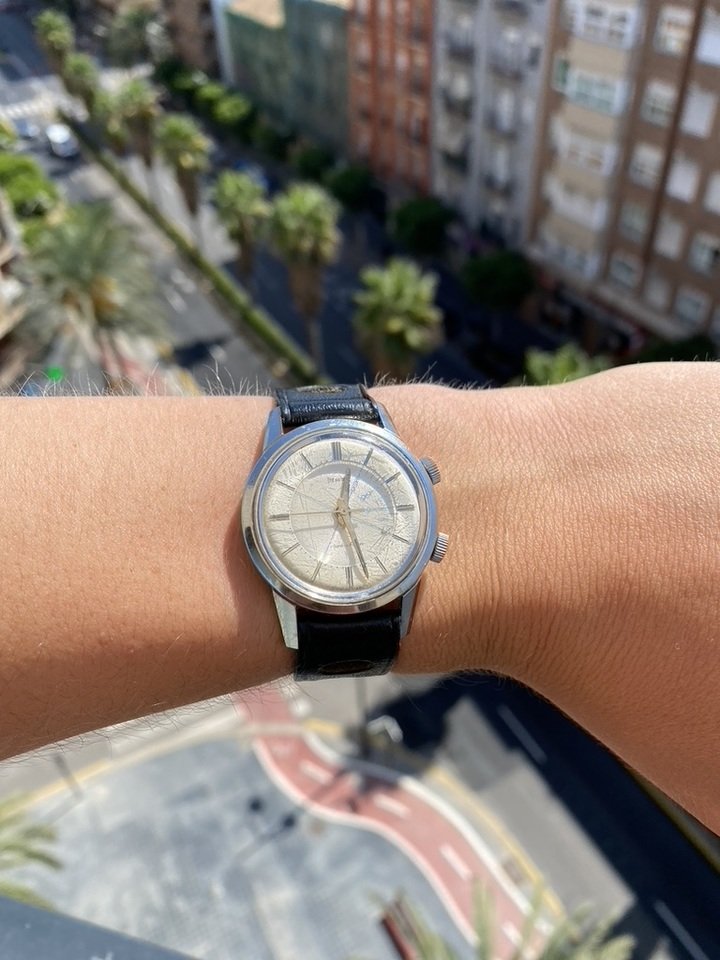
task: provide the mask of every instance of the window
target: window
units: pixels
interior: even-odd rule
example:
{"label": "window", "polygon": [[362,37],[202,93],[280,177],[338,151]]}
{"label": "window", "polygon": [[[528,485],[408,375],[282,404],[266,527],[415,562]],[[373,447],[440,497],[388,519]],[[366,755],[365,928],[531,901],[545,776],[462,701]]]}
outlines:
{"label": "window", "polygon": [[683,324],[695,330],[703,326],[707,317],[709,306],[709,299],[705,293],[683,286],[678,293],[675,302],[675,315]]}
{"label": "window", "polygon": [[624,237],[634,241],[639,242],[643,240],[646,234],[648,225],[648,208],[643,204],[631,202],[626,202],[622,207],[619,221],[620,231]]}
{"label": "window", "polygon": [[720,214],[720,172],[716,172],[709,177],[705,195],[704,204],[707,209],[715,213]]}
{"label": "window", "polygon": [[683,132],[696,136],[706,138],[710,135],[715,119],[717,96],[711,91],[703,90],[696,86],[691,86],[686,96],[684,109],[681,121],[681,128]]}
{"label": "window", "polygon": [[687,7],[664,5],[661,10],[658,18],[655,37],[655,48],[661,52],[680,56],[685,53],[689,39],[693,21],[693,11]]}
{"label": "window", "polygon": [[714,275],[720,263],[720,237],[698,232],[694,237],[690,247],[689,258],[690,265],[699,272],[708,275]]}
{"label": "window", "polygon": [[569,61],[565,58],[558,55],[555,59],[553,70],[553,87],[560,92],[565,92],[569,77]]}
{"label": "window", "polygon": [[720,67],[720,14],[708,8],[706,12],[698,40],[697,51],[697,58],[702,62]]}
{"label": "window", "polygon": [[645,299],[647,303],[655,309],[663,311],[667,309],[670,297],[670,285],[666,279],[654,273],[647,281],[645,288]]}
{"label": "window", "polygon": [[679,259],[685,236],[685,229],[682,222],[667,215],[663,215],[660,221],[655,240],[655,249],[658,253],[671,259]]}
{"label": "window", "polygon": [[642,106],[642,117],[649,122],[662,126],[668,126],[672,118],[677,94],[676,89],[670,85],[657,81],[652,81],[647,85]]}
{"label": "window", "polygon": [[636,13],[632,8],[609,8],[605,3],[599,2],[580,3],[576,2],[568,2],[565,12],[568,29],[578,36],[597,42],[627,47],[632,44],[635,34]]}
{"label": "window", "polygon": [[659,177],[663,159],[663,154],[660,148],[647,144],[641,143],[636,146],[632,158],[629,171],[631,179],[635,182],[651,188],[655,186]]}
{"label": "window", "polygon": [[673,160],[666,186],[667,195],[686,202],[692,202],[695,198],[699,180],[700,172],[698,164],[681,155],[676,155]]}
{"label": "window", "polygon": [[615,115],[623,111],[626,98],[626,86],[623,82],[608,78],[602,75],[574,69],[568,69],[564,89],[566,96],[574,102],[600,112]]}
{"label": "window", "polygon": [[640,274],[640,264],[638,259],[634,256],[628,254],[616,252],[611,257],[609,269],[609,277],[615,283],[626,288],[632,289],[637,285]]}

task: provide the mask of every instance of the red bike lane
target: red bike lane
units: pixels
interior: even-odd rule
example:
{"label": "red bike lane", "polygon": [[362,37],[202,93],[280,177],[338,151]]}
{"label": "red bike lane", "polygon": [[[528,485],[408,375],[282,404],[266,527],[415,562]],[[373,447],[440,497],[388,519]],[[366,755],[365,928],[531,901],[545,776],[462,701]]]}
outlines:
{"label": "red bike lane", "polygon": [[251,703],[240,695],[235,698],[237,710],[258,729],[253,738],[254,750],[270,780],[299,806],[326,820],[371,830],[401,849],[433,887],[457,927],[470,944],[474,943],[475,891],[479,885],[490,892],[494,907],[496,936],[495,960],[505,960],[513,954],[528,907],[526,896],[506,879],[494,854],[467,821],[443,799],[418,780],[384,767],[338,754],[316,735],[310,734],[297,719],[279,688],[269,687],[255,694]]}

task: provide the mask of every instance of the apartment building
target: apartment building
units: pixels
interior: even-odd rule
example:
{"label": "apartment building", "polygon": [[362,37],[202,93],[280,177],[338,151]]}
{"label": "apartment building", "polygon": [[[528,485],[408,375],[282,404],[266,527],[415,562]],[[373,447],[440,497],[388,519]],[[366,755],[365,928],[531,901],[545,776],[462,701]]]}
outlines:
{"label": "apartment building", "polygon": [[556,0],[549,37],[550,56],[546,72],[546,94],[541,120],[544,135],[538,151],[532,217],[532,252],[581,308],[601,324],[611,325],[613,315],[621,315],[641,330],[676,340],[705,330],[720,336],[720,5],[716,0],[602,0]]}
{"label": "apartment building", "polygon": [[172,47],[174,55],[193,68],[200,69],[211,75],[217,75],[219,68],[214,19],[211,0],[161,0],[166,28]]}
{"label": "apartment building", "polygon": [[520,244],[527,236],[533,171],[532,166],[538,130],[538,95],[541,77],[548,3],[543,0],[436,0],[434,51],[433,134],[433,192],[461,212],[470,226],[483,228],[510,245]]}
{"label": "apartment building", "polygon": [[369,165],[380,179],[399,192],[409,187],[415,191],[428,192],[431,188],[431,137],[433,0],[353,0],[348,37],[350,146],[354,158]]}
{"label": "apartment building", "polygon": [[276,122],[299,132],[341,154],[347,151],[348,57],[347,44],[349,0],[230,0],[224,10],[219,40],[222,55],[223,75],[226,82],[241,89]]}

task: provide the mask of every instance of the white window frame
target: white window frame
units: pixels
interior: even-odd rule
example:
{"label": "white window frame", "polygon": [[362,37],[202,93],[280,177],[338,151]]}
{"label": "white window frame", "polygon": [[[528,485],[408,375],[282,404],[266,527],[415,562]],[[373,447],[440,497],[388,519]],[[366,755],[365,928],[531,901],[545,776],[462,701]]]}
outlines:
{"label": "white window frame", "polygon": [[639,243],[646,238],[649,222],[649,210],[646,204],[629,201],[622,205],[618,224],[620,233],[626,238]]}
{"label": "white window frame", "polygon": [[690,7],[673,4],[665,4],[660,10],[657,18],[654,42],[655,49],[659,52],[676,56],[681,56],[685,54],[689,40],[694,17],[693,11]]}
{"label": "white window frame", "polygon": [[[641,142],[635,146],[629,166],[629,177],[634,182],[652,189],[657,185],[662,168],[663,156],[660,149],[651,144]],[[652,168],[646,162],[651,154],[657,161],[657,166]]]}
{"label": "white window frame", "polygon": [[697,194],[700,177],[700,165],[695,161],[681,154],[675,154],[669,172],[666,185],[666,191],[667,195],[684,202],[693,203]]}
{"label": "white window frame", "polygon": [[720,215],[720,171],[714,171],[709,175],[706,186],[704,198],[704,206],[707,210]]}
{"label": "white window frame", "polygon": [[[708,295],[701,291],[683,285],[677,292],[673,311],[676,319],[692,330],[698,331],[703,328],[707,320],[710,304],[710,299]],[[696,300],[700,306],[699,315],[695,318],[689,318],[683,315],[679,306],[683,298],[692,299]]]}
{"label": "white window frame", "polygon": [[[680,127],[683,133],[700,138],[706,139],[711,135],[715,121],[717,109],[717,96],[714,91],[704,89],[693,83],[686,94],[680,123]],[[704,124],[693,123],[691,115],[694,106]],[[704,100],[702,106],[697,105]]]}
{"label": "white window frame", "polygon": [[641,111],[643,119],[655,125],[665,127],[669,126],[677,103],[678,91],[670,84],[657,80],[651,80],[647,83],[643,97]]}
{"label": "white window frame", "polygon": [[[642,272],[642,266],[639,258],[633,254],[618,250],[613,252],[610,258],[608,269],[608,278],[614,283],[627,290],[633,290],[637,288],[641,278]],[[620,272],[616,272],[618,266],[626,268],[632,273],[632,277],[622,276]]]}
{"label": "white window frame", "polygon": [[[667,310],[670,299],[671,290],[669,281],[664,277],[654,273],[647,277],[644,287],[644,299],[653,309],[665,311]],[[656,296],[652,291],[653,289],[657,290],[660,296]]]}
{"label": "white window frame", "polygon": [[[581,2],[566,2],[565,15],[568,28],[574,35],[590,41],[627,49],[633,45],[636,37],[638,17],[636,8],[630,5],[609,7],[600,0],[588,0]],[[618,30],[618,18],[622,18],[623,28]]]}
{"label": "white window frame", "polygon": [[[679,260],[682,256],[686,238],[686,229],[683,221],[665,214],[660,219],[655,233],[654,242],[655,251],[661,256],[671,260]],[[670,234],[673,240],[673,244],[665,243],[665,234]]]}
{"label": "white window frame", "polygon": [[698,232],[693,236],[688,253],[688,262],[695,271],[707,276],[715,276],[720,266],[720,237],[703,232]]}

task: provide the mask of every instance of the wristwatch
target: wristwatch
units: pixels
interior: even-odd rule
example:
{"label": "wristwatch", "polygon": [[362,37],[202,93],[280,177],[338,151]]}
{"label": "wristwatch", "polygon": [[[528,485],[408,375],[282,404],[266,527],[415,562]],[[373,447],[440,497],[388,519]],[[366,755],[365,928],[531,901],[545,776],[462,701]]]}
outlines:
{"label": "wristwatch", "polygon": [[277,391],[277,403],[268,417],[262,452],[251,472],[240,508],[243,536],[253,564],[272,589],[285,645],[296,652],[295,679],[305,680],[333,676],[370,676],[388,672],[397,657],[400,642],[409,630],[420,578],[428,563],[444,558],[449,538],[438,532],[434,486],[441,477],[433,460],[416,458],[401,441],[385,408],[368,394],[363,386],[308,386]]}

